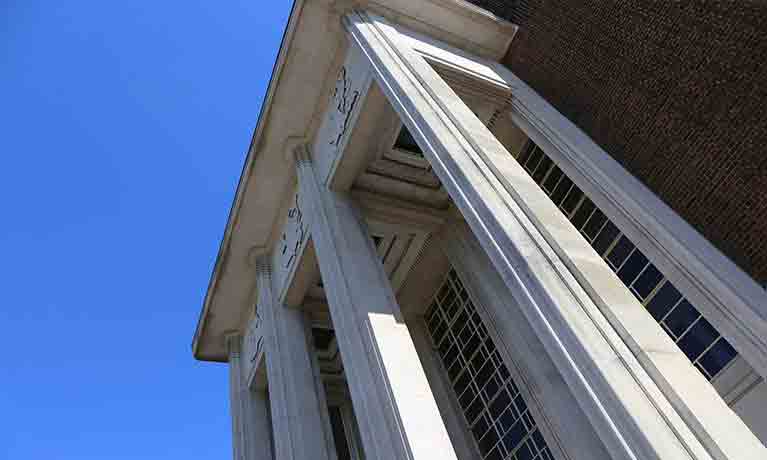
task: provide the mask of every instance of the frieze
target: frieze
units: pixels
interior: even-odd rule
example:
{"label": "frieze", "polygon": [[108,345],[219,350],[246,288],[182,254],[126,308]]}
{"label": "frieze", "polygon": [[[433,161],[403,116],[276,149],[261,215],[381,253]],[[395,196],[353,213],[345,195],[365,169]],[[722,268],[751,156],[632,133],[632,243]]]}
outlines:
{"label": "frieze", "polygon": [[330,116],[331,123],[334,127],[335,136],[331,137],[329,144],[338,149],[348,131],[350,119],[360,96],[360,91],[357,89],[352,89],[353,85],[346,66],[342,66],[338,76],[332,96],[332,100],[334,109]]}
{"label": "frieze", "polygon": [[300,207],[299,200],[299,195],[297,192],[294,197],[294,204],[287,212],[288,219],[281,236],[280,243],[280,252],[283,263],[280,267],[286,270],[290,270],[292,266],[296,261],[299,253],[306,236],[306,230],[303,218],[303,213]]}
{"label": "frieze", "polygon": [[250,379],[252,375],[258,367],[262,358],[264,351],[264,333],[263,322],[257,310],[255,315],[248,326],[244,340],[242,358],[246,376]]}
{"label": "frieze", "polygon": [[291,200],[291,204],[286,213],[284,222],[273,252],[272,261],[274,286],[278,301],[282,302],[292,279],[292,275],[300,261],[301,255],[309,236],[308,222],[305,221],[305,215],[300,203],[299,193],[295,192]]}
{"label": "frieze", "polygon": [[357,119],[365,103],[365,99],[371,85],[373,77],[370,66],[366,59],[357,48],[351,47],[344,61],[335,75],[329,74],[331,78],[335,76],[335,82],[329,81],[328,103],[324,113],[322,123],[312,143],[312,156],[317,168],[318,176],[324,182],[333,172],[342,156],[347,144],[352,136]]}

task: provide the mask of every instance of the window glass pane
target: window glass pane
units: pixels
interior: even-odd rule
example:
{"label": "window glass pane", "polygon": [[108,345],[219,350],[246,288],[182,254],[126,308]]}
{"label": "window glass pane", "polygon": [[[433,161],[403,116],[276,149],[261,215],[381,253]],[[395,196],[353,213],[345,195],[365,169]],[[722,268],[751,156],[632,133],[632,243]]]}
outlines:
{"label": "window glass pane", "polygon": [[619,231],[617,227],[611,222],[607,222],[605,226],[600,232],[597,237],[594,241],[592,245],[598,254],[602,255],[619,235]]}
{"label": "window glass pane", "polygon": [[577,229],[581,229],[586,222],[594,211],[595,207],[593,203],[587,198],[585,198],[575,214],[572,219],[572,223]]}
{"label": "window glass pane", "polygon": [[682,300],[677,307],[673,309],[663,321],[675,337],[680,337],[695,320],[699,317],[699,313],[693,308],[687,300]]}
{"label": "window glass pane", "polygon": [[560,179],[561,179],[563,174],[561,170],[556,166],[555,166],[548,175],[545,180],[543,184],[543,189],[549,193],[553,192]]}
{"label": "window glass pane", "polygon": [[587,222],[583,230],[583,231],[592,241],[605,224],[607,220],[606,217],[600,210],[596,209]]}
{"label": "window glass pane", "polygon": [[653,264],[650,264],[633,284],[633,287],[641,299],[645,299],[657,286],[663,279],[662,275]]}
{"label": "window glass pane", "polygon": [[562,210],[568,215],[575,209],[583,195],[579,188],[575,185],[573,185],[570,190],[561,206]]}
{"label": "window glass pane", "polygon": [[[617,273],[620,279],[639,300],[646,303],[647,310],[670,336],[703,374],[710,379],[720,372],[737,354],[734,350],[709,323],[702,319],[700,312],[676,290],[657,268],[634,245],[595,205],[549,158],[542,150],[529,141],[521,158],[522,163],[537,182],[543,181],[542,188],[565,215]],[[546,170],[535,169],[540,165]]]}
{"label": "window glass pane", "polygon": [[335,406],[329,406],[329,415],[333,438],[339,460],[351,460],[351,456],[346,436],[344,429],[342,416],[339,407]]}
{"label": "window glass pane", "polygon": [[525,164],[530,157],[533,152],[536,148],[535,144],[531,142],[528,142],[521,153],[518,160],[520,164],[525,165]]}
{"label": "window glass pane", "polygon": [[540,183],[545,176],[549,169],[553,163],[548,157],[544,157],[542,161],[538,165],[532,175],[533,180],[537,183]]}
{"label": "window glass pane", "polygon": [[552,201],[559,207],[573,184],[569,178],[565,176],[559,183],[556,187],[554,191],[551,196]]}
{"label": "window glass pane", "polygon": [[[453,383],[453,391],[464,413],[464,417],[475,441],[483,460],[517,458],[526,452],[536,455],[545,448],[545,443],[517,386],[513,381],[476,309],[455,272],[452,269],[435,297],[442,300],[458,298],[463,299],[451,304],[455,306],[454,321],[449,324],[440,320],[435,323],[435,311],[443,308],[435,302],[424,316],[433,342],[437,347],[448,376]],[[437,343],[437,332],[447,338]],[[538,438],[532,440],[533,432]],[[452,337],[457,337],[454,346]],[[513,450],[518,453],[509,456]],[[546,458],[543,452],[539,458]]]}
{"label": "window glass pane", "polygon": [[635,247],[627,237],[623,236],[620,239],[607,255],[606,260],[611,263],[612,268],[617,270],[623,263]]}
{"label": "window glass pane", "polygon": [[635,250],[621,268],[618,273],[619,278],[626,284],[629,285],[634,281],[642,270],[647,266],[648,260],[639,250]]}
{"label": "window glass pane", "polygon": [[691,361],[695,361],[718,337],[718,334],[711,324],[703,318],[700,318],[695,324],[684,336],[679,343],[680,348],[682,349]]}
{"label": "window glass pane", "polygon": [[395,148],[409,152],[417,154],[422,154],[422,150],[418,145],[412,135],[407,128],[403,125],[399,133],[394,146]]}
{"label": "window glass pane", "polygon": [[647,309],[656,320],[660,321],[680,299],[681,295],[671,283],[666,282],[648,304]]}
{"label": "window glass pane", "polygon": [[710,350],[706,352],[700,360],[700,364],[708,373],[711,377],[715,377],[736,355],[735,351],[727,341],[721,338],[716,343]]}
{"label": "window glass pane", "polygon": [[543,154],[541,150],[535,147],[534,146],[533,150],[527,160],[524,164],[525,168],[531,173],[535,170],[539,163],[543,158]]}

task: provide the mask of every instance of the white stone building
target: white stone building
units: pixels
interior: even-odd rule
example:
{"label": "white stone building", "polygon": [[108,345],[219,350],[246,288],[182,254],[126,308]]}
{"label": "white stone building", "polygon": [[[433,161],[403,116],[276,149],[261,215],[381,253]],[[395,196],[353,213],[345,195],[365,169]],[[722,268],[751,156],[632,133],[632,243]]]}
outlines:
{"label": "white stone building", "polygon": [[193,342],[194,357],[230,366],[234,460],[277,459],[523,459],[767,459],[767,384],[767,293],[587,136],[507,68],[498,63],[513,39],[517,27],[461,0],[336,1],[296,0],[247,158]]}

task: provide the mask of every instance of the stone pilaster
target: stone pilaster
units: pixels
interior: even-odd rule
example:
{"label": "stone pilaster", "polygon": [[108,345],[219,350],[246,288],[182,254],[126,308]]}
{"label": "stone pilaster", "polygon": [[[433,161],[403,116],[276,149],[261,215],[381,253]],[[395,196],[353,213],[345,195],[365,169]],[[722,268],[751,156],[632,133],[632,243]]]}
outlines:
{"label": "stone pilaster", "polygon": [[269,422],[267,394],[263,390],[249,389],[243,370],[241,354],[242,336],[236,332],[226,336],[230,373],[230,403],[232,418],[232,432],[233,456],[234,460],[272,460],[271,429]]}
{"label": "stone pilaster", "polygon": [[302,144],[294,149],[303,208],[310,216],[311,233],[318,260],[332,320],[341,354],[367,460],[388,459],[422,460],[437,458],[446,460],[457,459],[409,333],[385,272],[361,217],[349,198],[328,189],[319,180],[306,145]]}
{"label": "stone pilaster", "polygon": [[287,308],[276,302],[273,293],[271,264],[267,253],[257,257],[256,263],[258,286],[258,308],[266,330],[265,355],[274,439],[275,458],[282,460],[330,460],[335,458],[335,452],[327,440],[323,412],[327,410],[323,398],[318,393],[323,390],[316,384],[312,364],[312,352],[307,336],[303,311]]}

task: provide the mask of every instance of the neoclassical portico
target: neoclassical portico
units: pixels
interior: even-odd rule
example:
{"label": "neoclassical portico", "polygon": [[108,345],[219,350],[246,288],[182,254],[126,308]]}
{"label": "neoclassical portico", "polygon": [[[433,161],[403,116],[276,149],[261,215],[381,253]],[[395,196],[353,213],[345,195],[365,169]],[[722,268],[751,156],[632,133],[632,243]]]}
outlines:
{"label": "neoclassical portico", "polygon": [[[503,459],[507,458],[714,459],[767,458],[767,452],[749,419],[735,414],[691,357],[662,328],[619,270],[612,269],[546,191],[553,166],[540,178],[525,169],[531,145],[536,145],[561,167],[553,191],[566,175],[590,195],[578,198],[603,210],[696,306],[758,376],[763,374],[764,292],[753,289],[752,280],[727,263],[694,265],[696,260],[719,261],[719,252],[675,224],[660,225],[657,240],[641,240],[651,222],[639,214],[627,219],[632,203],[617,205],[609,187],[591,190],[581,176],[612,175],[608,182],[623,179],[601,156],[604,152],[496,60],[513,37],[514,27],[462,3],[448,0],[345,6],[339,3],[297,2],[273,83],[249,157],[225,239],[226,264],[218,263],[195,339],[197,357],[230,362],[235,460],[264,458],[295,459]],[[310,56],[319,72],[300,74]],[[685,270],[672,264],[683,255],[691,261]],[[729,311],[716,307],[737,297]],[[700,280],[713,280],[704,293]]]}

